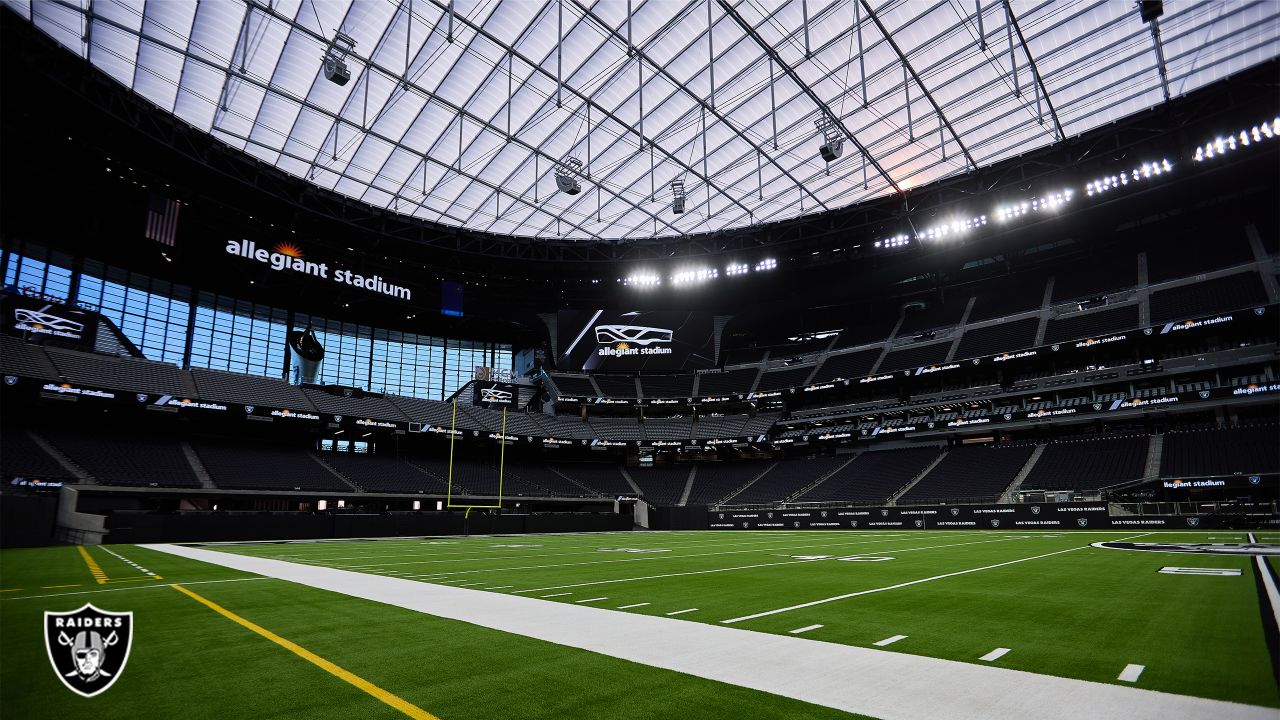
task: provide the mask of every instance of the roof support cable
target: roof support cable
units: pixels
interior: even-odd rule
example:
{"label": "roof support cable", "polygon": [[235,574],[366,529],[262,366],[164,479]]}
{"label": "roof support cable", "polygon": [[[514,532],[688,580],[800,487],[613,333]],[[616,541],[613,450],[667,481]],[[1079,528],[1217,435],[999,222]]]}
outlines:
{"label": "roof support cable", "polygon": [[944,162],[946,159],[946,151],[945,128],[940,115],[939,117],[938,128],[940,140],[940,147],[942,159]]}
{"label": "roof support cable", "polygon": [[638,58],[637,61],[638,91],[637,91],[639,102],[639,148],[642,152],[645,143],[644,124],[645,113],[644,112],[644,98],[643,93],[644,89],[643,70],[643,61]]}
{"label": "roof support cable", "polygon": [[982,12],[982,4],[981,0],[976,0],[976,17],[979,39],[979,51],[986,51],[987,47],[985,36],[984,24]]}
{"label": "roof support cable", "polygon": [[806,59],[811,58],[811,52],[809,26],[809,21],[807,0],[802,0],[801,4],[802,8],[802,16],[804,39],[805,55]]}
{"label": "roof support cable", "polygon": [[710,221],[711,211],[711,178],[709,174],[707,144],[707,134],[706,111],[705,107],[701,111],[702,129],[703,169],[703,177],[707,179],[706,188],[706,200],[707,204],[706,215],[707,220]]}
{"label": "roof support cable", "polygon": [[773,150],[778,150],[777,114],[776,99],[774,85],[774,61],[772,56],[770,56],[769,64],[770,70],[770,80],[769,85],[770,93],[771,111],[770,115],[772,123],[773,139]]}
{"label": "roof support cable", "polygon": [[410,61],[411,43],[411,39],[413,20],[413,0],[408,0],[408,12],[406,16],[406,35],[405,56],[404,73],[401,79],[401,87],[405,90],[409,90]]}
{"label": "roof support cable", "polygon": [[454,28],[455,6],[454,0],[450,0],[448,4],[448,19],[447,34],[446,38],[448,43],[454,43],[454,38],[453,30]]}
{"label": "roof support cable", "polygon": [[557,39],[557,83],[556,106],[558,108],[562,107],[563,75],[562,49],[563,43],[563,0],[558,0],[557,5],[558,24]]}
{"label": "roof support cable", "polygon": [[[715,103],[714,44],[712,14],[712,0],[707,0],[706,4],[707,10],[708,63],[709,79],[710,83],[709,98],[710,105],[714,109]],[[705,109],[704,111],[704,127],[705,125]]]}
{"label": "roof support cable", "polygon": [[1162,86],[1164,100],[1168,102],[1171,98],[1168,80],[1166,62],[1159,27],[1159,20],[1154,18],[1150,22],[1150,28],[1157,59],[1157,64]]}
{"label": "roof support cable", "polygon": [[630,56],[634,53],[634,47],[632,39],[632,21],[633,13],[632,0],[627,0],[627,34],[626,38],[627,50],[627,55]]}
{"label": "roof support cable", "polygon": [[1011,67],[1011,74],[1014,90],[1014,97],[1021,97],[1021,92],[1013,40],[1013,20],[1011,8],[1008,2],[1005,2],[1006,18],[1006,28],[1008,41],[1009,59]]}
{"label": "roof support cable", "polygon": [[508,60],[508,101],[506,109],[506,133],[509,138],[511,135],[511,128],[513,97],[513,75],[514,53],[509,51]]}
{"label": "roof support cable", "polygon": [[855,11],[855,23],[858,45],[858,51],[862,96],[862,103],[863,109],[867,109],[869,105],[865,64],[865,57],[861,24],[861,4],[856,0],[854,1]]}
{"label": "roof support cable", "polygon": [[911,98],[909,90],[909,74],[905,64],[903,66],[905,104],[907,118],[907,122],[908,138],[909,142],[914,142],[912,114],[911,111]]}

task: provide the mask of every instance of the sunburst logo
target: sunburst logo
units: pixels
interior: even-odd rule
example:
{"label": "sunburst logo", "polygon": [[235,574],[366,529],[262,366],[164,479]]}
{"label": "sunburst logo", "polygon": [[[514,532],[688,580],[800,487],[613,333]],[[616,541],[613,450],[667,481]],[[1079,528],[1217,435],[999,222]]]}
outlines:
{"label": "sunburst logo", "polygon": [[304,255],[302,251],[298,246],[285,242],[275,244],[274,252],[290,257],[302,259]]}
{"label": "sunburst logo", "polygon": [[628,350],[631,346],[626,342],[620,342],[616,345],[616,349],[622,351]]}

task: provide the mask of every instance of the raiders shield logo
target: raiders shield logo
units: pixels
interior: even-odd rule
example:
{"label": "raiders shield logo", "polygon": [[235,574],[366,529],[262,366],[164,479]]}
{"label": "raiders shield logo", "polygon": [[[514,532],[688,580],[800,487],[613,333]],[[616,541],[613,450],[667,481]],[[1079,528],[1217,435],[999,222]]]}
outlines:
{"label": "raiders shield logo", "polygon": [[880,513],[883,517],[887,517],[889,511],[886,509],[882,509],[881,508]]}
{"label": "raiders shield logo", "polygon": [[857,520],[851,520],[850,519],[849,524],[851,528],[855,528],[859,525]]}
{"label": "raiders shield logo", "polygon": [[1200,517],[1189,517],[1185,520],[1187,520],[1187,525],[1191,527],[1197,527],[1200,523]]}
{"label": "raiders shield logo", "polygon": [[952,516],[958,516],[959,512],[960,512],[958,508],[952,508],[951,507],[950,512]]}
{"label": "raiders shield logo", "polygon": [[1144,328],[1143,331],[1144,335],[1151,336],[1153,331],[1152,328]]}
{"label": "raiders shield logo", "polygon": [[1039,515],[1042,509],[1038,506],[1032,506],[1030,509],[1032,514],[1035,515]]}
{"label": "raiders shield logo", "polygon": [[81,696],[92,697],[104,692],[114,684],[125,668],[130,650],[133,625],[133,612],[105,612],[87,603],[77,610],[68,612],[44,612],[44,630],[46,649],[55,673],[66,687]]}
{"label": "raiders shield logo", "polygon": [[150,397],[147,394],[139,393],[135,395],[137,402],[142,403],[146,403]]}
{"label": "raiders shield logo", "polygon": [[1198,394],[1201,399],[1206,399],[1211,395],[1210,391],[1201,390],[1203,391],[1198,391]]}
{"label": "raiders shield logo", "polygon": [[245,413],[248,414],[253,414],[256,408],[255,406],[251,405],[246,405],[245,408]]}
{"label": "raiders shield logo", "polygon": [[1006,422],[1007,421],[1011,420],[1012,416],[1012,415],[1008,413],[1004,413],[1006,414],[1003,414],[1003,418]]}
{"label": "raiders shield logo", "polygon": [[1088,518],[1078,518],[1076,521],[1079,527],[1086,527],[1088,524]]}
{"label": "raiders shield logo", "polygon": [[829,512],[824,510],[820,512],[820,517],[825,518],[827,517],[828,513]]}
{"label": "raiders shield logo", "polygon": [[918,528],[923,526],[923,521],[920,519],[918,519],[914,521],[915,526]]}
{"label": "raiders shield logo", "polygon": [[1102,408],[1102,404],[1100,403],[1093,403],[1092,407],[1094,411],[1100,411]]}
{"label": "raiders shield logo", "polygon": [[724,520],[724,513],[719,513],[718,515],[718,519]]}
{"label": "raiders shield logo", "polygon": [[9,375],[5,375],[3,379],[5,385],[9,386],[13,386],[17,384],[19,380],[18,376]]}
{"label": "raiders shield logo", "polygon": [[993,528],[998,527],[999,527],[1000,523],[1000,519],[998,518],[991,518],[990,523]]}
{"label": "raiders shield logo", "polygon": [[793,525],[795,528],[799,528],[800,527],[800,523],[799,521],[795,521],[794,520]]}
{"label": "raiders shield logo", "polygon": [[748,529],[750,525],[749,521],[744,521],[742,525],[743,529]]}
{"label": "raiders shield logo", "polygon": [[770,519],[774,518],[773,517],[773,513],[772,512],[768,512],[767,514],[767,518]]}
{"label": "raiders shield logo", "polygon": [[341,423],[343,419],[343,415],[334,415],[334,422],[339,423]]}

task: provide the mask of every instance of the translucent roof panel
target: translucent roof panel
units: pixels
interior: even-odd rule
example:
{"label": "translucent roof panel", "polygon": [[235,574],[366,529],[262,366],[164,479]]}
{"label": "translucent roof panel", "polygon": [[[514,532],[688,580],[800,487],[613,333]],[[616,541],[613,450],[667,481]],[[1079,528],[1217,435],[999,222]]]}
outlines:
{"label": "translucent roof panel", "polygon": [[[482,232],[539,238],[640,240],[726,230],[838,208],[964,173],[1105,125],[1277,56],[1280,51],[1280,1],[1167,1],[1154,33],[1131,2],[1112,0],[570,0],[222,0],[204,3],[149,0],[70,0],[4,0],[44,33],[159,107],[231,146],[323,187],[398,213]],[[344,63],[350,80],[335,84],[322,69],[326,55]],[[839,142],[841,154],[828,164],[818,151],[825,139]],[[682,183],[686,210],[674,214],[672,182]],[[574,194],[558,189],[557,176],[575,189]]]}

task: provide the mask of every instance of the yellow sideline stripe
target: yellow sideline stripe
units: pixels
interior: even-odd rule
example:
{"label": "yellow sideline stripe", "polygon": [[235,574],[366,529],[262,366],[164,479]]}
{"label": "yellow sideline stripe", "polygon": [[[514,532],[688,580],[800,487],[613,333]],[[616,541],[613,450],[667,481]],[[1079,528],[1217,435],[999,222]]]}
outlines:
{"label": "yellow sideline stripe", "polygon": [[83,545],[78,545],[77,549],[86,563],[91,573],[99,584],[105,584],[108,579],[105,573],[91,556]]}
{"label": "yellow sideline stripe", "polygon": [[169,585],[218,613],[244,627],[264,637],[390,706],[416,720],[440,720],[438,717],[294,643],[230,611],[194,592],[178,584]]}

